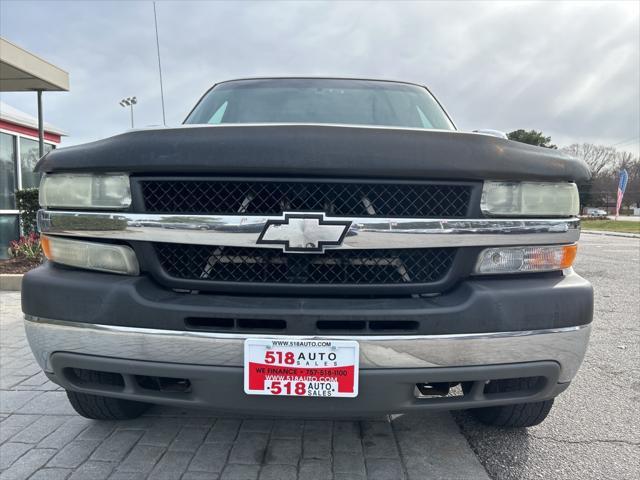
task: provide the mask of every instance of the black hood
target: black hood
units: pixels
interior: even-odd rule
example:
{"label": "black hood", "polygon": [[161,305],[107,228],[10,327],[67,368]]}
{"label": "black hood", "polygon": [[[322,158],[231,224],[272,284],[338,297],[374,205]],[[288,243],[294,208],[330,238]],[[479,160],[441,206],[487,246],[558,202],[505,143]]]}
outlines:
{"label": "black hood", "polygon": [[250,176],[415,179],[498,180],[585,181],[591,176],[585,163],[555,150],[542,148],[480,134],[412,129],[319,125],[264,125],[190,126],[132,131],[94,142],[55,150],[43,157],[36,167],[36,171],[47,172],[77,171],[92,172],[171,173],[198,173],[218,175]]}

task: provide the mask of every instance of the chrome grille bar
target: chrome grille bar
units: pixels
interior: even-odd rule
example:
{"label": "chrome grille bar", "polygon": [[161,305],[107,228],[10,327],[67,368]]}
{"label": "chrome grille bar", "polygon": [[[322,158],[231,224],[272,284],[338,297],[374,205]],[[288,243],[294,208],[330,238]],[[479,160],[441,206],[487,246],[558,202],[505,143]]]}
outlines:
{"label": "chrome grille bar", "polygon": [[[342,244],[331,248],[350,249],[421,248],[477,246],[527,245],[570,243],[579,240],[579,218],[547,219],[452,219],[344,217],[334,217],[335,221],[349,219],[352,224]],[[249,215],[189,215],[112,212],[58,211],[39,210],[37,222],[42,233],[57,235],[124,240],[257,248],[281,248],[276,245],[256,243],[267,222],[281,219],[281,216]]]}

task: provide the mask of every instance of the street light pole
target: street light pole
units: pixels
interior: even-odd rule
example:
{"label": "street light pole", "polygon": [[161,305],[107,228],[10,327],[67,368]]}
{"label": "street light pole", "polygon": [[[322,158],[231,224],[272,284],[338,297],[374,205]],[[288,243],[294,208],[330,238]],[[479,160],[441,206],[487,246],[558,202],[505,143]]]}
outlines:
{"label": "street light pole", "polygon": [[125,109],[128,105],[130,108],[131,122],[131,127],[133,130],[134,126],[134,122],[133,105],[137,104],[137,98],[135,97],[128,97],[123,99],[119,102],[120,106],[125,107]]}

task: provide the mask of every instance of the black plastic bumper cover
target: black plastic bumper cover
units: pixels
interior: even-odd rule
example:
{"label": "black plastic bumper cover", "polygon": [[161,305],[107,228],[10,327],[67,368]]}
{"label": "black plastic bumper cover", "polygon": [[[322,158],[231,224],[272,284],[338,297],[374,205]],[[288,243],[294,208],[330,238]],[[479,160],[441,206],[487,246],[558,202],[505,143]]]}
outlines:
{"label": "black plastic bumper cover", "polygon": [[[239,367],[206,366],[137,361],[56,352],[51,359],[54,374],[47,374],[52,380],[67,389],[86,393],[187,408],[192,407],[211,408],[221,411],[259,415],[320,417],[327,416],[363,416],[406,412],[418,410],[444,410],[473,408],[545,400],[556,396],[568,387],[569,383],[557,384],[560,366],[552,361],[487,366],[401,369],[376,369],[360,371],[358,396],[354,398],[305,398],[253,395],[245,395],[243,387],[243,369]],[[417,398],[415,394],[416,383],[429,382],[475,382],[520,377],[539,377],[538,386],[533,390],[492,394],[486,394],[481,390],[454,397]],[[121,387],[77,384],[68,370],[78,368],[118,373],[127,378]],[[187,378],[192,388],[187,392],[161,392],[144,388],[135,381],[136,376]]]}
{"label": "black plastic bumper cover", "polygon": [[448,293],[434,297],[370,298],[319,298],[236,296],[227,295],[178,293],[162,288],[146,276],[130,277],[62,268],[51,264],[46,264],[25,275],[22,286],[22,308],[25,314],[52,319],[86,323],[172,330],[186,330],[185,318],[204,318],[278,319],[287,321],[287,329],[281,334],[312,335],[321,333],[316,330],[317,321],[326,320],[361,320],[414,321],[418,326],[414,334],[426,335],[501,332],[558,328],[590,324],[593,314],[593,293],[591,284],[576,274],[509,278],[473,278],[462,283]]}

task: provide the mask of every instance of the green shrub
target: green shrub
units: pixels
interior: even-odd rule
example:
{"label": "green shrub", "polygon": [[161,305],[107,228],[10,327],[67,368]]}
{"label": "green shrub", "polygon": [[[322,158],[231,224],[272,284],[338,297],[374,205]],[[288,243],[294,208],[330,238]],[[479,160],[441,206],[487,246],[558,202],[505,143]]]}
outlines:
{"label": "green shrub", "polygon": [[36,220],[39,207],[38,190],[37,188],[31,188],[16,191],[15,194],[17,208],[20,212],[22,228],[23,233],[26,235],[37,231],[37,224]]}

